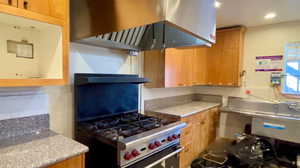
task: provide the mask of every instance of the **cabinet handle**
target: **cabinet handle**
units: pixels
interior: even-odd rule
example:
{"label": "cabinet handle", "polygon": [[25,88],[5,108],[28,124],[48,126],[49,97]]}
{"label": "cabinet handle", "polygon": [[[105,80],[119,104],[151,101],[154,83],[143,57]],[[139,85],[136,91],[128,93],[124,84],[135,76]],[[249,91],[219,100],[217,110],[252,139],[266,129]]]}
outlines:
{"label": "cabinet handle", "polygon": [[29,2],[28,1],[24,1],[23,5],[24,9],[28,9]]}
{"label": "cabinet handle", "polygon": [[244,77],[246,73],[246,71],[244,70],[240,73],[240,77]]}
{"label": "cabinet handle", "polygon": [[189,152],[189,148],[187,148],[189,147],[185,148],[184,152],[185,150],[185,152]]}
{"label": "cabinet handle", "polygon": [[11,5],[12,5],[12,0],[8,0],[8,4]]}

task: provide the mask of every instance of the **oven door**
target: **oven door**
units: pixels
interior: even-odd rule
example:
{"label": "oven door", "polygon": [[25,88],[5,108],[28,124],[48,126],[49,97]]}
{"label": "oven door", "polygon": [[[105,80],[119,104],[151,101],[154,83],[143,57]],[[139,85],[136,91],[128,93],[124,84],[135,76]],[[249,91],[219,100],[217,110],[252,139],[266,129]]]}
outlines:
{"label": "oven door", "polygon": [[182,147],[178,144],[167,148],[148,157],[132,165],[123,168],[153,168],[160,164],[161,163],[168,160],[169,159],[173,159],[172,162],[167,162],[174,164],[171,166],[165,166],[166,168],[169,167],[175,167],[173,168],[179,167],[179,159],[178,154],[182,151]]}

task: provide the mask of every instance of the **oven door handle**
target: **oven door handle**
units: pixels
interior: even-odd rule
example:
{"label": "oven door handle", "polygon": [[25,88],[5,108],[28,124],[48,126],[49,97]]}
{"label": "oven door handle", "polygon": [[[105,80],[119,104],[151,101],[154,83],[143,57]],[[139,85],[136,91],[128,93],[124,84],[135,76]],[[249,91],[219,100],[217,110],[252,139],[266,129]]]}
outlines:
{"label": "oven door handle", "polygon": [[165,160],[179,153],[183,150],[183,147],[181,147],[175,151],[171,153],[156,161],[145,167],[146,168],[151,168],[156,165]]}

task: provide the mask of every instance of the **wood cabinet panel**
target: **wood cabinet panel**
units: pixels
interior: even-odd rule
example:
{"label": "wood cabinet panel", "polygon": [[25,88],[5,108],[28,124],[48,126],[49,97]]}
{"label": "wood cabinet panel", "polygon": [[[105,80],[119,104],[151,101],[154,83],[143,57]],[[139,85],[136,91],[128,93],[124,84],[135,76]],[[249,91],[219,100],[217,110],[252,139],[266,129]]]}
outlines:
{"label": "wood cabinet panel", "polygon": [[0,4],[3,4],[16,7],[18,6],[18,0],[0,0]]}
{"label": "wood cabinet panel", "polygon": [[218,112],[218,108],[214,108],[209,110],[202,112],[197,113],[197,114],[182,118],[181,119],[182,122],[188,123],[187,127],[182,130],[181,139],[181,144],[185,149],[187,146],[187,150],[186,150],[180,154],[180,164],[181,168],[186,168],[191,164],[193,160],[197,158],[201,152],[202,152],[214,141],[216,137],[218,117],[219,113]]}
{"label": "wood cabinet panel", "polygon": [[180,48],[178,49],[172,48],[169,49],[152,51],[148,51],[144,52],[144,76],[150,79],[151,83],[144,85],[147,87],[157,88],[166,87],[177,87],[199,85],[206,83],[206,50],[198,48]]}
{"label": "wood cabinet panel", "polygon": [[180,168],[188,168],[193,160],[193,155],[192,157],[193,153],[192,148],[192,143],[188,143],[190,144],[185,145],[183,150],[180,154],[179,162],[180,164]]}
{"label": "wood cabinet panel", "polygon": [[185,145],[188,144],[192,142],[192,139],[194,131],[193,129],[194,129],[193,127],[195,126],[191,125],[183,129],[181,134],[181,138],[180,141],[181,139],[181,143],[183,146],[187,146]]}
{"label": "wood cabinet panel", "polygon": [[203,47],[197,47],[199,48],[195,48],[194,52],[195,52],[193,56],[192,63],[190,64],[193,68],[194,69],[190,72],[193,74],[192,81],[192,85],[206,85],[207,83],[207,49],[209,48]]}
{"label": "wood cabinet panel", "polygon": [[213,48],[208,49],[207,54],[209,61],[207,65],[207,75],[208,79],[207,80],[209,85],[228,86],[240,86],[241,84],[242,63],[243,55],[243,47],[245,27],[238,27],[237,28],[223,29],[217,31],[217,39],[216,44],[211,47]]}
{"label": "wood cabinet panel", "polygon": [[85,168],[85,159],[84,154],[82,155],[80,155],[66,160],[56,164],[48,167],[49,168]]}
{"label": "wood cabinet panel", "polygon": [[37,13],[44,15],[48,15],[48,16],[50,15],[50,11],[49,0],[18,0],[18,7],[22,9],[24,9]]}
{"label": "wood cabinet panel", "polygon": [[68,13],[67,7],[68,5],[68,1],[66,0],[18,0],[18,7],[22,9],[26,9],[26,10],[30,11],[44,15],[53,17],[61,19],[66,19],[66,17]]}
{"label": "wood cabinet panel", "polygon": [[[148,87],[176,87],[185,86],[204,85],[227,86],[241,86],[241,80],[243,56],[243,48],[245,28],[243,27],[237,27],[235,28],[222,29],[217,31],[217,43],[210,48],[201,47],[191,48],[166,49],[164,52],[160,52],[146,51],[144,62],[145,67],[144,71],[145,77],[151,78],[152,84],[146,85]],[[152,68],[148,67],[152,64]]]}
{"label": "wood cabinet panel", "polygon": [[168,87],[187,86],[186,81],[185,66],[185,62],[184,51],[186,51],[187,50],[176,49],[170,48],[172,49],[166,49],[165,54],[165,86]]}
{"label": "wood cabinet panel", "polygon": [[144,52],[144,76],[150,79],[151,81],[150,83],[146,83],[145,85],[146,87],[155,88],[161,88],[165,86],[165,58],[164,56],[165,50],[152,50],[150,51]]}
{"label": "wood cabinet panel", "polygon": [[50,16],[62,19],[65,19],[68,15],[68,9],[67,11],[68,1],[66,0],[49,0],[49,4]]}

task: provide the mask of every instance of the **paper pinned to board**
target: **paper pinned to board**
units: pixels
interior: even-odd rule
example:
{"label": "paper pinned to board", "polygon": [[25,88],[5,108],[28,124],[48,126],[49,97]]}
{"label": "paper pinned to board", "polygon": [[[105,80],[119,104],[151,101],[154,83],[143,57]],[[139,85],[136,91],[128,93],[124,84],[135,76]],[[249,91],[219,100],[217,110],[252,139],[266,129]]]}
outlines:
{"label": "paper pinned to board", "polygon": [[260,72],[280,72],[284,69],[282,67],[283,55],[279,55],[275,56],[257,56],[256,59],[256,67],[255,71]]}

